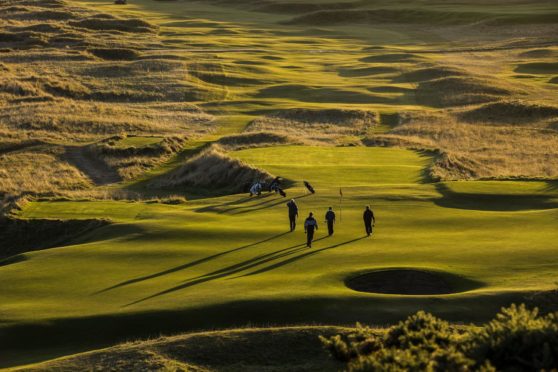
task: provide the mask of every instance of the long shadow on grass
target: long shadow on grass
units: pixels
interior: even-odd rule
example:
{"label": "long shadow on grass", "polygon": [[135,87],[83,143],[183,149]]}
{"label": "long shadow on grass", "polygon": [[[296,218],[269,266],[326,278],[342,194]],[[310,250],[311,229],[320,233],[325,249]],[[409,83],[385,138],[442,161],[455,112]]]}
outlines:
{"label": "long shadow on grass", "polygon": [[[218,208],[233,206],[235,206],[254,200],[254,198],[259,199],[263,199],[267,198],[273,195],[274,194],[268,193],[265,194],[258,197],[242,197],[238,199],[216,205],[208,206],[196,209],[195,211],[198,212],[203,212],[219,210]],[[268,202],[264,200],[263,203]],[[239,207],[234,207],[231,209],[237,208]]]}
{"label": "long shadow on grass", "polygon": [[558,191],[558,180],[550,180],[546,181],[547,186],[545,187],[545,191],[551,192]]}
{"label": "long shadow on grass", "polygon": [[322,252],[328,250],[334,249],[366,238],[365,236],[357,238],[348,241],[336,244],[326,247],[312,251],[304,253],[294,257],[292,257],[282,261],[268,266],[246,274],[237,277],[237,278],[242,277],[260,274],[265,272],[270,271],[283,266]]}
{"label": "long shadow on grass", "polygon": [[225,255],[271,241],[272,240],[288,234],[290,232],[284,232],[254,243],[249,244],[222,252],[209,256],[184,264],[175,267],[156,273],[128,280],[98,291],[92,294],[98,294],[102,293],[118,288],[125,286],[152,279],[169,274],[195,266],[218,258]]}
{"label": "long shadow on grass", "polygon": [[441,207],[461,209],[491,211],[518,211],[536,209],[540,210],[558,208],[558,200],[551,195],[527,194],[523,195],[501,194],[463,193],[456,192],[452,190],[446,185],[438,182],[435,186],[437,191],[442,195],[442,198],[436,199],[432,202]]}
{"label": "long shadow on grass", "polygon": [[[262,265],[269,262],[288,257],[307,250],[304,243],[296,245],[274,251],[266,254],[260,255],[245,261],[196,277],[189,279],[182,284],[176,286],[143,298],[122,306],[125,307],[140,303],[153,298],[214,280],[230,276]],[[309,252],[303,253],[257,270],[247,274],[235,277],[236,278],[263,273],[319,253],[355,242],[366,237],[361,237],[344,242],[339,243]],[[327,236],[315,240],[315,242],[328,238]]]}
{"label": "long shadow on grass", "polygon": [[[306,194],[302,195],[299,195],[292,198],[273,198],[269,200],[265,200],[255,204],[245,205],[239,205],[254,199],[247,197],[249,198],[242,198],[238,200],[221,204],[220,205],[203,207],[195,210],[197,212],[214,212],[222,214],[228,213],[233,214],[238,214],[245,213],[268,208],[281,204],[291,199],[298,199],[306,197],[311,194]],[[261,198],[267,198],[273,194],[271,192],[260,197]],[[233,205],[237,205],[238,206],[222,209],[224,207],[228,207]],[[234,213],[234,211],[238,211]]]}
{"label": "long shadow on grass", "polygon": [[[284,203],[286,204],[289,200],[294,199],[300,199],[309,196],[313,194],[305,194],[303,195],[297,196],[292,198],[288,198],[274,199],[269,201],[265,203],[262,203],[250,206],[249,210],[248,207],[243,207],[247,209],[243,209],[231,214],[239,214],[248,213],[256,211],[273,207]],[[252,208],[260,205],[264,205],[257,208]],[[276,201],[272,203],[269,203],[273,201]]]}

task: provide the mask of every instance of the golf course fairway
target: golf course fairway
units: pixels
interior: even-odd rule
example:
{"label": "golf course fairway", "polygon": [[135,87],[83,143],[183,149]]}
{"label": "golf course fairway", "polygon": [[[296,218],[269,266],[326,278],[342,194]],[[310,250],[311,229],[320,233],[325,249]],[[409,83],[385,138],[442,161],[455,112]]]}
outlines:
{"label": "golf course fairway", "polygon": [[[76,219],[109,218],[113,223],[95,230],[71,245],[27,253],[0,263],[2,282],[0,289],[0,326],[3,366],[32,361],[133,338],[183,331],[248,325],[323,324],[352,324],[357,321],[380,325],[393,322],[421,309],[450,320],[462,322],[485,321],[503,305],[522,301],[529,293],[554,288],[558,266],[556,259],[558,189],[550,182],[477,181],[473,182],[432,182],[427,176],[432,154],[393,148],[280,146],[234,151],[228,155],[293,182],[285,198],[267,192],[256,198],[243,194],[191,200],[178,205],[127,201],[33,201],[18,213],[22,219]],[[424,295],[368,293],[349,289],[344,282],[360,274],[385,269],[438,273],[452,293]],[[302,224],[309,212],[314,212],[320,225],[313,248],[306,248]],[[371,205],[377,219],[373,237],[366,238],[361,215],[366,205]],[[289,233],[286,202],[295,197],[300,211],[296,232]],[[329,238],[322,219],[329,205],[335,209],[338,218],[335,234]],[[307,179],[317,191],[310,195],[301,183]],[[410,274],[408,286],[418,285]],[[39,349],[30,360],[29,349]]]}

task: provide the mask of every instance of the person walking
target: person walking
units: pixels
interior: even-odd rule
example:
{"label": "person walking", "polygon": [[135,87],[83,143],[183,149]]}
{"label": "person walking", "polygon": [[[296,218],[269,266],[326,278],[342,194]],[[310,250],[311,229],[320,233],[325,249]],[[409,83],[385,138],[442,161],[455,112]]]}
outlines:
{"label": "person walking", "polygon": [[250,191],[250,197],[254,195],[261,195],[262,187],[261,183],[258,181],[251,186]]}
{"label": "person walking", "polygon": [[316,230],[318,230],[318,225],[316,220],[313,216],[313,212],[310,212],[308,217],[305,221],[304,228],[307,235],[307,247],[311,248],[312,240],[313,242],[314,232]]}
{"label": "person walking", "polygon": [[325,216],[325,220],[327,224],[328,230],[328,234],[329,236],[333,235],[334,231],[334,226],[336,217],[334,211],[333,213],[332,207],[329,207],[328,211],[327,211]]}
{"label": "person walking", "polygon": [[296,220],[298,216],[298,207],[294,199],[292,199],[287,203],[289,218],[290,226],[290,230],[291,232],[295,230],[296,226]]}
{"label": "person walking", "polygon": [[375,226],[375,217],[373,212],[370,207],[371,206],[366,206],[366,208],[363,214],[363,217],[365,228],[366,233],[368,237],[370,237],[372,233],[372,228],[374,224]]}

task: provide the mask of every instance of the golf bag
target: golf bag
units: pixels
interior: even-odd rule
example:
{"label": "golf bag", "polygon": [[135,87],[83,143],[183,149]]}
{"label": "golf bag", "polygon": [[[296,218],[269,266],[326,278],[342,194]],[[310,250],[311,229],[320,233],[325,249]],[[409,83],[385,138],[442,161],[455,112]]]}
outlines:
{"label": "golf bag", "polygon": [[304,184],[307,189],[310,193],[315,194],[315,190],[314,189],[307,181],[303,181]]}

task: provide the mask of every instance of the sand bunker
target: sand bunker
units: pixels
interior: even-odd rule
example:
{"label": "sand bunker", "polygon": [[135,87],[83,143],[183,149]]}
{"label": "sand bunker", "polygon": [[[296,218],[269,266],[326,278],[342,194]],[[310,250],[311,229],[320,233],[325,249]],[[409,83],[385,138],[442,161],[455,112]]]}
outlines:
{"label": "sand bunker", "polygon": [[434,295],[458,293],[482,287],[482,283],[475,281],[456,275],[448,273],[415,269],[385,269],[381,270],[377,270],[351,277],[345,280],[346,286],[356,291],[362,292],[406,295]]}

